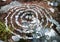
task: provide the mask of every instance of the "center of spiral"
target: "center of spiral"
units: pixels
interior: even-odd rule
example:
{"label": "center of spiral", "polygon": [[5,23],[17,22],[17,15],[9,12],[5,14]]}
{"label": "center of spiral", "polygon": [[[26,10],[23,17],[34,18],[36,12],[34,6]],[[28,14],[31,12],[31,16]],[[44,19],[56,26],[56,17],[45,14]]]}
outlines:
{"label": "center of spiral", "polygon": [[26,15],[23,16],[22,14],[24,21],[25,19],[28,23],[28,21],[32,21],[33,16],[34,18],[34,13],[30,11],[29,11],[22,13]]}

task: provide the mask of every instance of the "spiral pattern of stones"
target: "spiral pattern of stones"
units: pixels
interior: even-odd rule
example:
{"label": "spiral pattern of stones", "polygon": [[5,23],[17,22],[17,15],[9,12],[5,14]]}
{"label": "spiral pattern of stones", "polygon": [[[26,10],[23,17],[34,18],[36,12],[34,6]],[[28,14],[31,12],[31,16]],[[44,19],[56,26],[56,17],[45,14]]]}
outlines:
{"label": "spiral pattern of stones", "polygon": [[[44,8],[44,7],[34,4],[25,4],[20,7],[16,7],[10,8],[7,14],[8,14],[5,18],[5,24],[8,29],[8,25],[11,25],[9,26],[13,27],[13,29],[21,33],[32,33],[33,35],[33,32],[37,30],[37,31],[41,31],[36,29],[40,28],[38,29],[43,28],[52,28],[52,27],[55,23],[56,26],[59,25],[57,21],[55,21],[51,15],[52,14],[49,10]],[[13,32],[13,34],[17,34],[15,33]]]}

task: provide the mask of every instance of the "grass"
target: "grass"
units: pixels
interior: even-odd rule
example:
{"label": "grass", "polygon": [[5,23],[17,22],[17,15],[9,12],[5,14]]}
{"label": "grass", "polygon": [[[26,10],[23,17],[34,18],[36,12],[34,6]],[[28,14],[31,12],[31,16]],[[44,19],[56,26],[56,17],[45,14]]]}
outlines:
{"label": "grass", "polygon": [[[10,35],[11,35],[10,30],[11,29],[7,29],[6,31],[6,27],[4,23],[0,22],[0,40],[7,41]],[[9,26],[8,28],[10,28]]]}

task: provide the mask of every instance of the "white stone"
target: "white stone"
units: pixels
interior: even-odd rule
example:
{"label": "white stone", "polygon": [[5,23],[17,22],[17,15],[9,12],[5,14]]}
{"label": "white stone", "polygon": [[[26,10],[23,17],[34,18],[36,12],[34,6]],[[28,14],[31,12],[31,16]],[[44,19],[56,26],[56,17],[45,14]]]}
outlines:
{"label": "white stone", "polygon": [[52,42],[57,42],[57,40],[53,40]]}
{"label": "white stone", "polygon": [[52,7],[53,5],[53,3],[49,3],[51,4]]}
{"label": "white stone", "polygon": [[50,2],[50,1],[48,1],[48,5],[52,4]]}
{"label": "white stone", "polygon": [[53,8],[49,8],[49,9],[53,14],[55,10]]}
{"label": "white stone", "polygon": [[12,39],[15,41],[19,41],[20,40],[20,36],[18,35],[14,36],[12,36]]}
{"label": "white stone", "polygon": [[1,39],[0,42],[3,42]]}
{"label": "white stone", "polygon": [[55,36],[55,32],[52,28],[51,30],[46,32],[45,35],[48,35],[50,37]]}
{"label": "white stone", "polygon": [[3,0],[1,1],[5,1],[7,0]]}

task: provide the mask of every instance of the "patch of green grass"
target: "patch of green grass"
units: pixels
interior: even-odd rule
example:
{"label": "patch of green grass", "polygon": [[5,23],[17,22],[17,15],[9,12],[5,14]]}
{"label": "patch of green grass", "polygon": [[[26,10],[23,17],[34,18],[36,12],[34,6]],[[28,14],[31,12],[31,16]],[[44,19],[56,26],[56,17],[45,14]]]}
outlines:
{"label": "patch of green grass", "polygon": [[[6,41],[9,37],[11,34],[9,29],[6,29],[6,27],[4,23],[0,22],[0,39]],[[8,28],[10,28],[9,26]]]}

